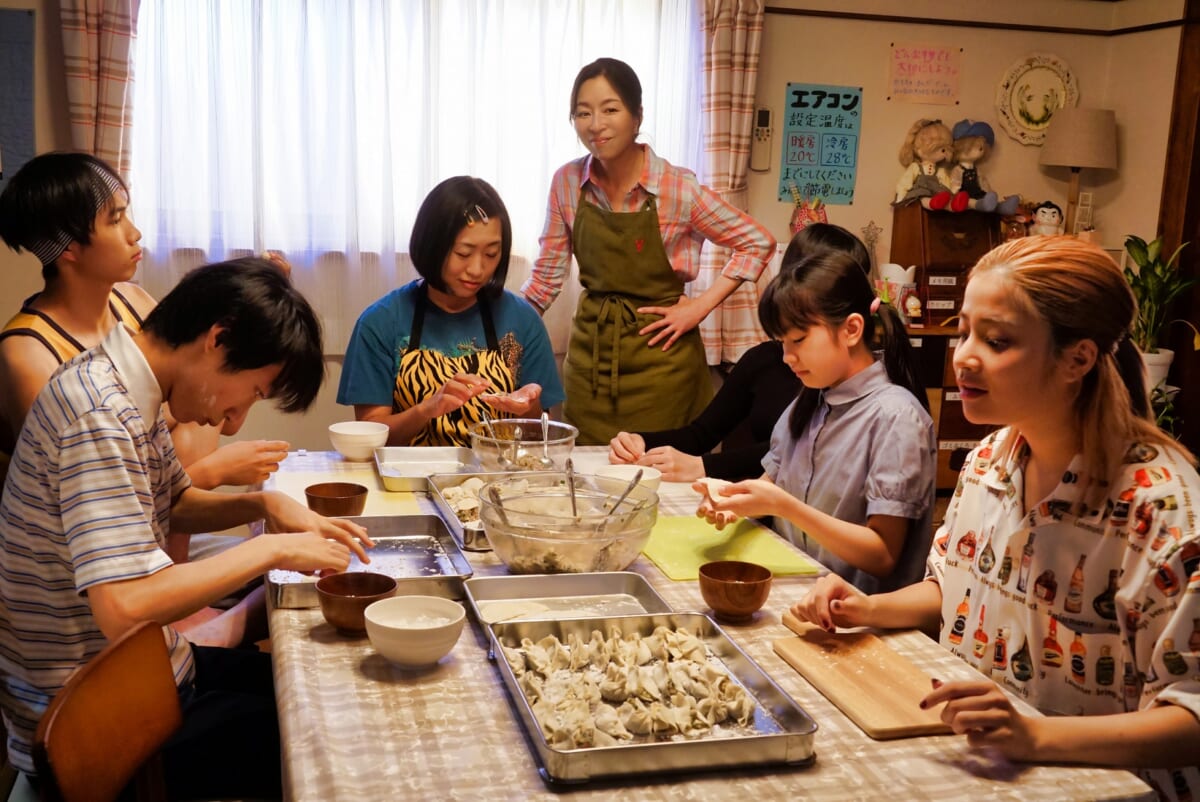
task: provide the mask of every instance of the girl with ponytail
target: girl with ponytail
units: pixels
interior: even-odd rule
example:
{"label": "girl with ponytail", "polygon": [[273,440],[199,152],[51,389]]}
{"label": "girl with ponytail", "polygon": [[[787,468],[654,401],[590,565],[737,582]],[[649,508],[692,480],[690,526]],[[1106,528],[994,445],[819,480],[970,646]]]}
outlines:
{"label": "girl with ponytail", "polygon": [[700,512],[720,527],[740,516],[775,516],[778,530],[854,586],[869,591],[899,588],[920,578],[930,541],[935,472],[935,437],[925,392],[915,373],[909,340],[899,313],[875,297],[862,264],[846,251],[835,250],[784,261],[779,274],[765,290],[758,308],[764,331],[782,343],[784,361],[802,382],[802,391],[777,422],[764,463],[764,477],[727,486],[702,504]]}
{"label": "girl with ponytail", "polygon": [[[1103,249],[1070,236],[1024,238],[1005,243],[984,256],[972,271],[962,307],[954,367],[967,419],[1005,427],[985,439],[967,461],[929,559],[926,580],[891,593],[866,596],[837,577],[822,577],[793,613],[830,630],[840,626],[919,627],[939,632],[942,645],[984,674],[974,681],[934,682],[921,707],[943,705],[941,718],[972,745],[996,750],[1014,761],[1084,763],[1134,769],[1167,800],[1200,796],[1200,629],[1200,482],[1191,453],[1155,427],[1150,415],[1142,364],[1128,333],[1137,311],[1121,271]],[[1037,707],[1046,717],[1021,714],[1001,685]],[[1042,644],[1049,654],[1070,653],[1070,661],[1040,659]],[[1002,638],[1007,650],[988,648]]]}

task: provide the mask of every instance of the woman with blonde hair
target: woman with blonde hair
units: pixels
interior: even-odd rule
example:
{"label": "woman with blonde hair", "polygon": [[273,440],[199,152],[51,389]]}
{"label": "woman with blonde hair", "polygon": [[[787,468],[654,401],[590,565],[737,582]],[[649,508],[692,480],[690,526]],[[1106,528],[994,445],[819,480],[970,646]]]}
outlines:
{"label": "woman with blonde hair", "polygon": [[[1155,427],[1151,419],[1140,356],[1127,334],[1136,314],[1135,301],[1119,269],[1103,249],[1062,236],[1013,240],[986,254],[972,270],[962,309],[954,367],[965,414],[970,421],[1005,426],[984,440],[967,461],[930,556],[925,581],[889,593],[866,596],[835,575],[824,577],[792,612],[829,630],[839,626],[916,627],[939,631],[941,644],[986,676],[972,681],[934,681],[922,707],[944,704],[941,717],[974,746],[990,747],[1017,761],[1076,762],[1135,769],[1166,799],[1195,798],[1200,792],[1200,623],[1200,534],[1196,529],[1200,484],[1191,453]],[[1022,715],[1001,686],[1032,703],[1045,717]]]}

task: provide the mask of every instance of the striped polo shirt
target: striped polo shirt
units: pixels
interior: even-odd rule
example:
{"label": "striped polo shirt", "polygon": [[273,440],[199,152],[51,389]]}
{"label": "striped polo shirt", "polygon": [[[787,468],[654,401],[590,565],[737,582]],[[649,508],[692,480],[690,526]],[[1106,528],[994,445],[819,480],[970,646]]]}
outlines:
{"label": "striped polo shirt", "polygon": [[[93,585],[147,576],[173,565],[164,550],[172,501],[191,484],[177,458],[161,410],[161,388],[126,327],[120,324],[100,344],[60,367],[37,397],[18,440],[0,504],[0,705],[8,732],[10,761],[21,771],[33,773],[31,750],[38,719],[72,671],[98,653],[107,643],[92,614],[85,592]],[[164,627],[177,684],[190,682],[194,674],[191,647],[174,629]]]}

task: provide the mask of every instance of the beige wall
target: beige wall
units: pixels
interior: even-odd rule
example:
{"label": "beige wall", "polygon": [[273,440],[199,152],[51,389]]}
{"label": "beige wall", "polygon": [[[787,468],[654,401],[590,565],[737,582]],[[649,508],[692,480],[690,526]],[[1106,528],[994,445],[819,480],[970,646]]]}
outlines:
{"label": "beige wall", "polygon": [[[35,13],[34,113],[35,145],[38,152],[71,148],[68,120],[58,5],[51,0],[0,0],[0,9],[32,9]],[[17,311],[22,300],[42,288],[39,260],[27,254],[17,255],[0,243],[0,305],[0,315],[4,321]]]}
{"label": "beige wall", "polygon": [[[1083,175],[1083,187],[1096,193],[1096,215],[1107,246],[1119,245],[1125,232],[1151,236],[1157,218],[1179,35],[1177,28],[1114,38],[816,18],[771,14],[766,17],[758,96],[759,102],[779,110],[788,81],[863,85],[866,98],[855,205],[830,207],[830,220],[856,231],[872,220],[884,228],[879,256],[885,259],[890,238],[890,199],[901,168],[896,159],[901,140],[911,122],[921,116],[938,116],[951,122],[964,117],[986,120],[997,129],[997,147],[984,167],[997,190],[1062,201],[1066,192],[1066,173],[1045,173],[1037,167],[1037,149],[1022,146],[1000,131],[992,105],[997,80],[1012,62],[1031,52],[1050,52],[1064,59],[1077,75],[1082,105],[1114,108],[1119,122],[1121,168],[1115,176]],[[995,21],[1106,30],[1181,18],[1183,0],[1142,0],[1108,3],[1085,0],[969,0],[955,5],[941,0],[908,0],[898,13],[895,0],[772,0],[771,6],[914,17]],[[892,40],[952,44],[965,48],[959,107],[890,103],[884,100],[888,47]],[[54,0],[0,0],[1,8],[33,8],[37,13],[35,79],[36,144],[39,151],[70,148],[57,4]],[[327,360],[327,380],[313,409],[306,416],[284,415],[264,404],[253,408],[240,436],[287,439],[295,448],[327,448],[326,425],[353,416],[351,411],[334,403],[341,366],[340,358]],[[0,274],[3,278],[0,311],[3,320],[16,311],[21,300],[42,286],[37,261],[0,248]],[[751,211],[784,239],[791,207],[775,200],[779,153],[775,151],[771,173],[750,175]]]}
{"label": "beige wall", "polygon": [[[911,122],[922,117],[941,118],[951,125],[963,117],[987,121],[997,131],[996,147],[980,168],[1000,195],[1017,194],[1036,201],[1053,200],[1065,208],[1069,172],[1064,168],[1044,169],[1038,166],[1039,147],[1023,145],[1004,133],[994,109],[995,89],[1006,70],[1021,57],[1038,52],[1055,54],[1069,64],[1079,84],[1079,105],[1115,109],[1118,122],[1119,169],[1110,173],[1083,171],[1080,189],[1094,192],[1096,224],[1105,247],[1119,247],[1125,234],[1155,235],[1179,39],[1179,28],[1107,37],[767,14],[756,100],[775,109],[775,152],[769,173],[750,173],[750,211],[785,240],[791,205],[776,198],[782,105],[788,81],[863,86],[864,99],[855,204],[827,207],[830,220],[858,233],[871,220],[884,229],[877,253],[886,262],[891,238],[891,201],[901,169],[897,153]],[[889,102],[886,98],[887,68],[891,42],[927,43],[963,47],[959,105],[949,106]],[[987,4],[988,18],[1040,25],[1104,30],[1179,18],[1180,0],[1112,3],[1043,0],[1035,3]],[[902,11],[907,16],[960,14],[978,20],[969,11],[983,11],[981,2],[966,2],[958,12],[931,2],[909,2]],[[779,4],[798,9],[850,9],[864,13],[884,13],[884,2],[784,2]]]}

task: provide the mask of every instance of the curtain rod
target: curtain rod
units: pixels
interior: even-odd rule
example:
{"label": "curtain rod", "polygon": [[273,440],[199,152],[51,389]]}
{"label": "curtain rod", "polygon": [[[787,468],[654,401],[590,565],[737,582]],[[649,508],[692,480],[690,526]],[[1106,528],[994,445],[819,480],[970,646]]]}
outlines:
{"label": "curtain rod", "polygon": [[897,16],[851,12],[796,9],[767,6],[764,13],[788,16],[803,16],[901,24],[913,24],[1018,31],[1107,37],[1177,27],[1196,20],[1179,19],[1109,30],[981,21]]}

